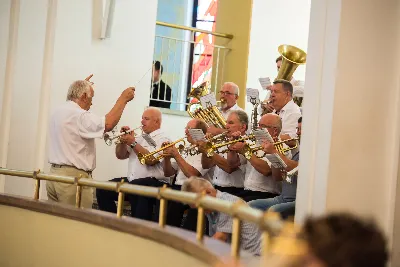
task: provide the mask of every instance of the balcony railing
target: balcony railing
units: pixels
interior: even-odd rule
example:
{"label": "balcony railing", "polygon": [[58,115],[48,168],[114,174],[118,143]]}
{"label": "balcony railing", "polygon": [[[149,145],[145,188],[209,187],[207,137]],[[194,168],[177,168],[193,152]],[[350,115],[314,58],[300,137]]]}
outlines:
{"label": "balcony railing", "polygon": [[[160,199],[159,226],[163,228],[166,224],[167,206],[167,201],[169,200],[196,206],[198,211],[198,218],[196,236],[198,241],[202,244],[204,235],[204,211],[209,210],[221,212],[225,213],[233,217],[233,225],[231,251],[231,256],[237,259],[240,255],[240,227],[241,221],[245,221],[257,224],[263,234],[263,245],[262,252],[266,255],[271,252],[282,251],[289,247],[289,251],[285,251],[284,254],[296,255],[303,252],[303,247],[299,246],[287,246],[291,243],[298,243],[296,237],[293,233],[294,225],[290,222],[286,222],[282,221],[277,213],[269,212],[264,213],[258,210],[251,208],[243,202],[232,203],[200,194],[178,191],[164,187],[160,188],[141,186],[123,183],[95,181],[91,179],[47,174],[36,171],[25,171],[0,168],[0,175],[5,175],[29,178],[34,178],[35,184],[33,198],[39,200],[40,185],[42,180],[58,182],[76,185],[77,189],[76,196],[76,207],[81,209],[81,202],[82,186],[118,192],[117,211],[116,217],[121,218],[123,214],[124,202],[124,198],[125,194],[132,194]],[[291,231],[290,237],[285,237],[282,243],[276,241],[282,240],[282,231],[287,233],[287,229]]]}
{"label": "balcony railing", "polygon": [[[189,27],[162,22],[157,22],[156,25],[179,30],[178,38],[175,36],[157,34],[155,37],[154,51],[153,60],[160,61],[163,66],[162,80],[172,88],[172,95],[171,100],[167,100],[167,94],[163,94],[163,98],[150,98],[154,100],[171,103],[171,109],[176,110],[185,111],[189,101],[187,97],[191,88],[200,85],[203,81],[207,81],[211,82],[211,77],[214,81],[212,87],[212,91],[216,91],[219,86],[218,80],[219,75],[218,70],[223,69],[225,62],[226,56],[230,49],[230,47],[215,45],[212,38],[224,38],[229,40],[234,37],[230,34],[220,33]],[[206,69],[207,71],[200,74],[198,69]],[[160,94],[160,87],[158,87],[158,97]],[[197,38],[202,38],[196,43]],[[201,34],[201,36],[196,36],[196,34]]]}

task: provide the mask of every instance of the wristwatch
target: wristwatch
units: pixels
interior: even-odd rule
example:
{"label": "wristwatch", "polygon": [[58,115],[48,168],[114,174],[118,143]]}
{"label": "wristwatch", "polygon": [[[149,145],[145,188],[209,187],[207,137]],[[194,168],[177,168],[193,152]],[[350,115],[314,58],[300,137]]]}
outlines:
{"label": "wristwatch", "polygon": [[135,140],[130,146],[132,149],[137,145],[137,143]]}

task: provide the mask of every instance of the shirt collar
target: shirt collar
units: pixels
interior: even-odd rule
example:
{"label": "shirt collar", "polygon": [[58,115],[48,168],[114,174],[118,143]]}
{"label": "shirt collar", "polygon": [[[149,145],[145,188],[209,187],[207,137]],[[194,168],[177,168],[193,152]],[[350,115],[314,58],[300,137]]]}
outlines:
{"label": "shirt collar", "polygon": [[289,108],[290,108],[290,105],[291,107],[294,103],[293,99],[291,100],[278,112],[275,113],[279,114],[283,112]]}
{"label": "shirt collar", "polygon": [[230,111],[238,109],[238,107],[237,102],[236,104],[225,111],[224,111],[221,109],[224,113],[226,113]]}
{"label": "shirt collar", "polygon": [[162,129],[158,129],[154,131],[149,134],[148,135],[153,138],[154,137],[162,133],[161,130]]}

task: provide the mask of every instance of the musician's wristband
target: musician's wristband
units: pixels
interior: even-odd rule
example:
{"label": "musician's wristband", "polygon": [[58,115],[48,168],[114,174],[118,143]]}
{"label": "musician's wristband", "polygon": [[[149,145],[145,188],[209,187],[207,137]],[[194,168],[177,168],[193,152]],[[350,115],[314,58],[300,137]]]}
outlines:
{"label": "musician's wristband", "polygon": [[134,148],[137,144],[137,143],[135,140],[130,146],[133,150]]}

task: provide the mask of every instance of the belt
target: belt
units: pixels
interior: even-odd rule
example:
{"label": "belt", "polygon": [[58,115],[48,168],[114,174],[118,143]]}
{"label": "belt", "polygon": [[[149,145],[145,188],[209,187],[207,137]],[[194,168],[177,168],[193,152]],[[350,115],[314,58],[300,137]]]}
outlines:
{"label": "belt", "polygon": [[74,166],[66,165],[55,164],[51,164],[52,167],[57,168],[73,168],[77,170],[79,170],[85,172],[90,175],[92,175],[92,171],[88,171],[81,169],[78,168]]}

